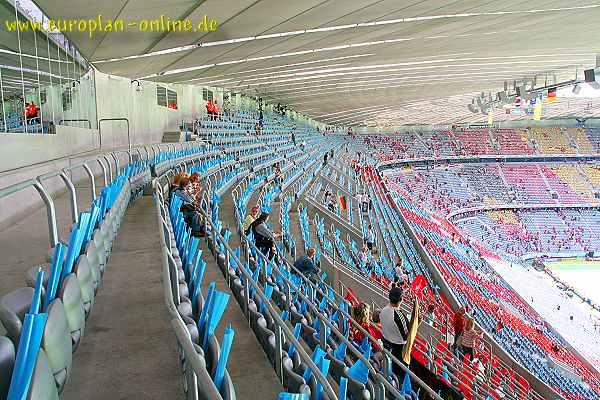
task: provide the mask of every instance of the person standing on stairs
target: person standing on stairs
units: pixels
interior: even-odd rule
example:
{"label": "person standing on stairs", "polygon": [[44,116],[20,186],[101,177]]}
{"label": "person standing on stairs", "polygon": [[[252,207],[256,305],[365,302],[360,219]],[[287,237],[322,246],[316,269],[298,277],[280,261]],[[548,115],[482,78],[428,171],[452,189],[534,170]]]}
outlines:
{"label": "person standing on stairs", "polygon": [[375,240],[375,232],[371,224],[369,224],[368,227],[367,231],[364,238],[364,242],[367,247],[369,251],[373,251]]}
{"label": "person standing on stairs", "polygon": [[[397,287],[391,289],[388,296],[389,302],[382,310],[379,317],[381,322],[383,338],[383,344],[385,348],[391,352],[393,356],[402,362],[402,354],[409,330],[410,323],[406,315],[400,310],[400,306],[402,299],[403,290]],[[403,374],[402,368],[393,362],[392,369],[393,373],[400,378]]]}

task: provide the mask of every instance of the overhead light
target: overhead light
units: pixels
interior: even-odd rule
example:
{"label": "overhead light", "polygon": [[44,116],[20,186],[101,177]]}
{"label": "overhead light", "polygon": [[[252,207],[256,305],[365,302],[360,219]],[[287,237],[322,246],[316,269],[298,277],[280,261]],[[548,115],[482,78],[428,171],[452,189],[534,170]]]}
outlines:
{"label": "overhead light", "polygon": [[581,91],[581,87],[577,84],[575,84],[572,89],[572,93],[576,95],[580,93]]}

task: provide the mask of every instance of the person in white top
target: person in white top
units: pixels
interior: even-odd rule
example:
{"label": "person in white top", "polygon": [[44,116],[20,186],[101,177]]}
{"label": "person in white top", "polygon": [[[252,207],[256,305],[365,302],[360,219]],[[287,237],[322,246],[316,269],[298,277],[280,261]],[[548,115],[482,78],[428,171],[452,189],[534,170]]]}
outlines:
{"label": "person in white top", "polygon": [[372,251],[373,249],[374,244],[375,240],[375,232],[372,226],[369,223],[367,231],[364,238],[364,242],[369,250]]}
{"label": "person in white top", "polygon": [[[396,287],[390,290],[389,295],[389,304],[382,309],[379,316],[382,328],[383,340],[384,347],[390,351],[398,360],[402,361],[402,354],[403,350],[409,330],[409,321],[406,315],[401,312],[400,307],[402,300],[403,289]],[[403,377],[403,370],[394,362],[391,370],[399,377]]]}

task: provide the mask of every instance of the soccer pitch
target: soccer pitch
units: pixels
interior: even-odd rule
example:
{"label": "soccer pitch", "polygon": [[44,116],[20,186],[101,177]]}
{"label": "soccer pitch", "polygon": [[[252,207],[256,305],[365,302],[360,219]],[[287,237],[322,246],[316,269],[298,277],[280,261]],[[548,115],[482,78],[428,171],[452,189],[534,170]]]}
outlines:
{"label": "soccer pitch", "polygon": [[579,292],[596,303],[600,303],[600,290],[597,289],[600,282],[600,260],[568,259],[557,261],[549,261],[544,263],[558,278],[568,285],[573,287]]}

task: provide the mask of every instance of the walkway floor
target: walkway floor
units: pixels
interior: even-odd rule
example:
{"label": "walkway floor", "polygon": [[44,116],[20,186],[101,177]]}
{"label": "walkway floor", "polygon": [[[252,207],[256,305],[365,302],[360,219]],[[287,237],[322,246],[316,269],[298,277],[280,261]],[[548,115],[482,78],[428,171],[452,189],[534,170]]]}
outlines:
{"label": "walkway floor", "polygon": [[61,398],[65,400],[85,399],[90,400],[117,399],[174,399],[183,398],[182,381],[175,338],[170,325],[161,286],[161,256],[159,231],[152,198],[146,195],[131,204],[125,215],[113,249],[95,305],[90,316],[82,343],[74,357],[72,376]]}
{"label": "walkway floor", "polygon": [[[235,334],[234,340],[228,363],[228,370],[233,382],[238,399],[276,399],[279,393],[285,390],[280,383],[273,367],[270,363],[263,349],[251,328],[239,305],[228,287],[221,271],[211,257],[206,257],[207,264],[202,289],[205,294],[210,283],[215,280],[217,289],[231,295],[228,306],[216,333],[220,343],[225,328],[229,323],[234,328]],[[229,244],[234,248],[240,243],[235,230],[233,203],[230,190],[221,197],[220,212],[224,225],[234,232]],[[205,246],[203,254],[209,254],[209,250]]]}

